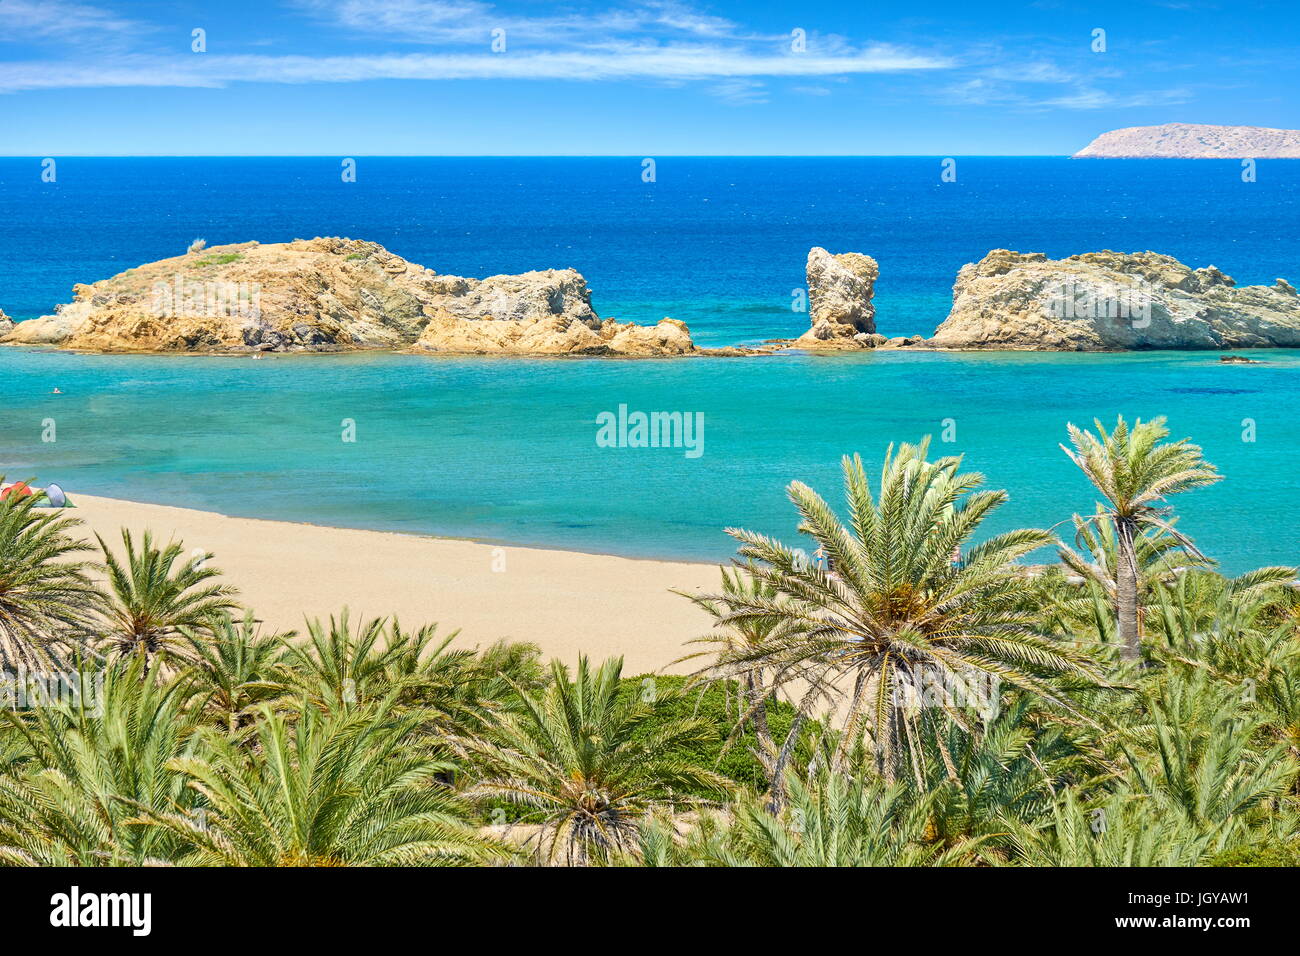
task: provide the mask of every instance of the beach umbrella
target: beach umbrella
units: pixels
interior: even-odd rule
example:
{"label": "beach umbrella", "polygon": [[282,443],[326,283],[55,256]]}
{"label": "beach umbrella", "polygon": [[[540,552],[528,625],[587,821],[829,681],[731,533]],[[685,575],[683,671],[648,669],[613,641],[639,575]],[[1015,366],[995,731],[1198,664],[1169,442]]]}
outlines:
{"label": "beach umbrella", "polygon": [[62,488],[58,484],[50,483],[46,488],[46,496],[50,506],[56,508],[61,508],[67,506],[67,501],[66,496]]}

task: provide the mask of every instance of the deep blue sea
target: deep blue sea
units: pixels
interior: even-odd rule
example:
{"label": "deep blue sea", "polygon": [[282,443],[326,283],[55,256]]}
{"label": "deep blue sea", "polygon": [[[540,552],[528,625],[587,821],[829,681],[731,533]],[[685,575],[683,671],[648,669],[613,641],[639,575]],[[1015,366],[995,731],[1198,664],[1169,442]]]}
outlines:
{"label": "deep blue sea", "polygon": [[[1300,353],[1257,353],[1264,365],[1224,366],[1214,354],[874,354],[667,361],[464,359],[394,355],[296,356],[250,359],[76,355],[3,349],[0,359],[0,471],[92,493],[256,515],[648,556],[721,560],[731,552],[722,527],[736,524],[792,538],[794,522],[782,486],[796,476],[837,497],[839,455],[857,450],[876,463],[888,442],[928,435],[1012,494],[991,528],[1054,524],[1093,505],[1089,488],[1058,449],[1067,421],[1164,414],[1177,436],[1192,435],[1229,477],[1178,502],[1184,527],[1231,572],[1263,563],[1300,563]],[[876,322],[884,334],[930,333],[947,312],[956,270],[996,246],[1060,256],[1102,248],[1161,251],[1196,266],[1215,264],[1244,284],[1300,279],[1300,162],[1261,161],[1256,182],[1243,182],[1238,161],[1073,161],[1061,158],[957,158],[957,182],[940,182],[940,158],[658,158],[655,183],[642,182],[642,159],[358,158],[356,183],[342,183],[338,158],[57,159],[57,182],[41,182],[41,159],[0,159],[0,308],[19,319],[50,312],[73,286],[183,251],[196,236],[216,244],[337,234],[370,239],[440,272],[475,276],[571,265],[587,276],[599,314],[647,323],[667,315],[686,320],[699,344],[714,345],[799,334],[808,320],[790,307],[810,245],[871,254],[881,263]],[[704,412],[704,455],[687,459],[680,449],[610,449],[596,446],[596,418],[624,403],[632,410]],[[356,420],[356,443],[339,439],[344,418]],[[57,441],[40,441],[47,417],[57,421]],[[938,442],[951,418],[955,442]]]}

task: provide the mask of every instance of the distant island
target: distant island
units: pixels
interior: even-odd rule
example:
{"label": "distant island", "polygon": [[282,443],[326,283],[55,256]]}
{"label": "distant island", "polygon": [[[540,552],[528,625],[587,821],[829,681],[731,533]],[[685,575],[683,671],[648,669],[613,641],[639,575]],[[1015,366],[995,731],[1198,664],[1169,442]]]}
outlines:
{"label": "distant island", "polygon": [[1083,149],[1074,154],[1074,158],[1172,158],[1191,159],[1214,158],[1300,158],[1300,130],[1277,129],[1261,127],[1171,123],[1162,125],[1124,128],[1103,133]]}

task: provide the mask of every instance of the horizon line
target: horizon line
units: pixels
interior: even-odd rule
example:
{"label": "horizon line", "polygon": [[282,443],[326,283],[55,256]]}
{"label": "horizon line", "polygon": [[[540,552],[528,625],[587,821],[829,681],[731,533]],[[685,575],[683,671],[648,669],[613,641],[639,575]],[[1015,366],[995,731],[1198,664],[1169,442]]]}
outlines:
{"label": "horizon line", "polygon": [[864,153],[834,154],[766,153],[670,153],[656,152],[584,154],[437,153],[313,153],[301,154],[209,153],[197,154],[137,153],[75,154],[54,152],[43,154],[0,154],[0,159],[23,159],[39,161],[52,155],[66,159],[311,159],[358,158],[376,159],[395,158],[444,159],[612,159],[665,158],[728,159],[733,158],[778,159],[925,158],[1074,158],[1074,154],[1038,153]]}

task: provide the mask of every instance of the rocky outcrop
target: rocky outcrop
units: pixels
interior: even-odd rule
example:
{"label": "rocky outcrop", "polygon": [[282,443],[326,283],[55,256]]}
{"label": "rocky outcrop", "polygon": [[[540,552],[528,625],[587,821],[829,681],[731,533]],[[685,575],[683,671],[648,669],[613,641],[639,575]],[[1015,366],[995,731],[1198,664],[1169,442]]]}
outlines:
{"label": "rocky outcrop", "polygon": [[1282,278],[1272,286],[1236,287],[1234,280],[1213,266],[1194,270],[1171,257],[1150,252],[1127,254],[1103,250],[1052,261],[1040,253],[1021,253],[1000,249],[961,269],[954,286],[952,310],[928,344],[936,348],[1089,351],[1140,349],[1217,349],[1300,346],[1300,295]]}
{"label": "rocky outcrop", "polygon": [[1074,158],[1300,158],[1300,130],[1294,130],[1241,126],[1226,126],[1172,123],[1154,126],[1124,128],[1103,133],[1082,150],[1074,154]]}
{"label": "rocky outcrop", "polygon": [[875,333],[873,293],[880,270],[875,259],[859,253],[845,253],[833,255],[823,248],[814,246],[809,252],[806,267],[810,320],[810,329],[796,341],[799,346],[805,348],[855,348],[872,347]]}
{"label": "rocky outcrop", "polygon": [[393,255],[375,243],[331,238],[270,244],[248,243],[212,247],[140,266],[94,284],[73,286],[74,299],[50,316],[21,323],[7,341],[106,352],[190,352],[303,351],[403,347],[414,343],[425,323],[423,307],[436,274]]}
{"label": "rocky outcrop", "polygon": [[479,279],[442,275],[391,253],[376,243],[340,238],[318,238],[271,244],[247,243],[206,248],[135,268],[94,284],[74,286],[74,301],[48,316],[16,324],[0,341],[106,352],[181,352],[322,351],[413,348],[451,353],[684,355],[694,349],[684,324],[668,321],[651,328],[600,320],[593,310],[584,278],[574,270],[552,270]]}
{"label": "rocky outcrop", "polygon": [[20,345],[60,345],[71,336],[75,324],[68,318],[57,314],[49,316],[13,323],[12,329],[7,333],[0,327],[0,343]]}
{"label": "rocky outcrop", "polygon": [[572,269],[495,276],[481,280],[456,279],[445,284],[441,295],[430,304],[430,318],[414,346],[418,350],[465,354],[595,354],[637,356],[689,354],[695,350],[685,323],[666,318],[653,327],[600,319],[591,308],[589,291],[582,276]]}
{"label": "rocky outcrop", "polygon": [[14,327],[14,323],[4,311],[0,308],[0,337],[12,331]]}

